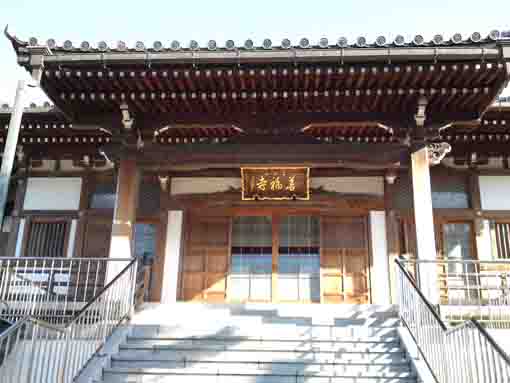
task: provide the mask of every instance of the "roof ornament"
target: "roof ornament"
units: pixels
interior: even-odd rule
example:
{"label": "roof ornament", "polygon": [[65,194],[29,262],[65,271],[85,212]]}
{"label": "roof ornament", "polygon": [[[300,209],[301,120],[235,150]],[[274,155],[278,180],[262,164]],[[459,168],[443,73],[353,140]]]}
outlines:
{"label": "roof ornament", "polygon": [[83,51],[89,51],[91,47],[89,42],[87,41],[83,41],[80,45],[80,49]]}
{"label": "roof ornament", "polygon": [[235,42],[231,39],[230,39],[226,41],[225,46],[227,50],[231,51],[236,49],[236,47]]}
{"label": "roof ornament", "polygon": [[268,50],[272,49],[272,42],[269,38],[265,38],[267,39],[264,39],[262,45],[264,49]]}
{"label": "roof ornament", "polygon": [[47,47],[51,50],[56,48],[57,45],[55,39],[51,38],[46,41],[46,43]]}
{"label": "roof ornament", "polygon": [[244,48],[248,50],[250,50],[254,49],[254,44],[253,40],[249,39],[247,39],[244,44]]}
{"label": "roof ornament", "polygon": [[151,57],[151,55],[149,51],[147,51],[145,57],[146,55],[145,59],[146,63],[148,69],[150,70],[152,66]]}
{"label": "roof ornament", "polygon": [[117,50],[122,51],[126,51],[127,49],[127,45],[124,41],[120,40],[117,43]]}
{"label": "roof ornament", "polygon": [[302,38],[299,43],[299,46],[303,49],[305,49],[310,48],[310,42],[308,38]]}
{"label": "roof ornament", "polygon": [[290,49],[291,47],[291,42],[288,38],[284,38],[281,43],[281,47],[284,49]]}
{"label": "roof ornament", "polygon": [[22,164],[24,160],[25,156],[24,150],[22,145],[18,145],[17,144],[15,153],[16,159],[18,162],[18,164]]}
{"label": "roof ornament", "polygon": [[72,41],[68,40],[66,40],[63,45],[64,50],[68,50],[69,51],[73,49],[73,45]]}
{"label": "roof ornament", "polygon": [[462,41],[462,35],[460,33],[456,33],[452,36],[451,41],[454,44],[460,44]]}
{"label": "roof ornament", "polygon": [[441,34],[437,34],[433,36],[432,43],[435,45],[439,45],[443,44],[444,40],[442,35]]}
{"label": "roof ornament", "polygon": [[19,47],[25,47],[29,44],[28,43],[19,39],[15,36],[11,35],[8,31],[8,25],[6,25],[4,31],[4,35],[6,36],[8,40],[10,40],[13,47],[17,52]]}
{"label": "roof ornament", "polygon": [[385,36],[381,36],[383,35],[377,37],[375,43],[378,47],[382,47],[386,44],[386,40]]}
{"label": "roof ornament", "polygon": [[423,45],[425,40],[423,36],[418,34],[413,39],[413,41],[414,45],[419,46]]}
{"label": "roof ornament", "polygon": [[[175,40],[173,40],[170,45],[170,49],[173,51],[177,51],[181,49],[181,45],[179,41]],[[198,42],[197,45],[198,47]]]}
{"label": "roof ornament", "polygon": [[167,175],[158,175],[158,177],[160,185],[161,190],[165,192],[168,190],[169,178],[169,176]]}
{"label": "roof ornament", "polygon": [[30,38],[29,39],[29,46],[36,46],[38,45],[38,41],[36,37],[32,37]]}
{"label": "roof ornament", "polygon": [[142,151],[144,147],[144,142],[140,131],[138,128],[137,133],[137,138],[136,147],[138,151]]}
{"label": "roof ornament", "polygon": [[337,42],[337,46],[341,48],[346,48],[348,45],[348,39],[345,37],[340,37]]}
{"label": "roof ornament", "polygon": [[490,40],[495,41],[499,39],[500,37],[500,32],[497,30],[492,30],[489,34],[487,38]]}
{"label": "roof ornament", "polygon": [[397,35],[394,40],[394,44],[397,46],[401,46],[405,45],[405,40],[404,36],[401,35]]}
{"label": "roof ornament", "polygon": [[199,49],[199,43],[195,40],[190,40],[189,45],[188,45],[190,50],[195,51]]}
{"label": "roof ornament", "polygon": [[143,51],[145,50],[145,46],[143,42],[141,41],[137,41],[135,45],[136,52],[137,51]]}
{"label": "roof ornament", "polygon": [[100,41],[98,44],[98,49],[102,52],[104,52],[108,50],[108,46],[106,42],[104,41]]}
{"label": "roof ornament", "polygon": [[208,50],[213,51],[217,49],[217,44],[215,40],[209,40],[207,44],[207,46]]}
{"label": "roof ornament", "polygon": [[470,38],[471,42],[476,43],[480,42],[482,38],[480,33],[479,32],[475,32],[471,34]]}
{"label": "roof ornament", "polygon": [[433,55],[434,64],[437,64],[438,60],[439,52],[437,47],[435,47],[434,50],[434,57]]}
{"label": "roof ornament", "polygon": [[161,41],[155,41],[153,44],[153,48],[154,50],[159,52],[160,51],[163,49],[163,45]]}
{"label": "roof ornament", "polygon": [[120,108],[122,116],[122,123],[125,129],[130,131],[134,122],[134,118],[131,117],[127,103],[123,102],[120,106]]}
{"label": "roof ornament", "polygon": [[431,165],[438,165],[444,158],[452,150],[451,145],[445,142],[439,143],[431,143],[427,145],[427,151],[429,163]]}
{"label": "roof ornament", "polygon": [[324,37],[319,40],[319,47],[323,48],[324,49],[328,48],[329,46],[329,42],[327,38],[325,37]]}
{"label": "roof ornament", "polygon": [[362,36],[361,36],[359,37],[358,37],[356,41],[356,45],[359,47],[366,47],[367,43],[366,38]]}

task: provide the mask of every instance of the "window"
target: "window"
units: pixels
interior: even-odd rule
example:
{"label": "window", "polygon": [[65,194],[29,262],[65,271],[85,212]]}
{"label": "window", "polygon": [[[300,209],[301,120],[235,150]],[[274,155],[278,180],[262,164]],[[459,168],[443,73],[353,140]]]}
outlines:
{"label": "window", "polygon": [[90,199],[90,209],[114,209],[115,205],[116,197],[116,187],[113,181],[109,182],[105,182],[96,184],[93,192]]}
{"label": "window", "polygon": [[279,279],[279,297],[283,300],[320,302],[320,222],[318,217],[304,216],[289,216],[283,218],[280,224],[279,231],[280,242],[279,247],[278,267]]}
{"label": "window", "polygon": [[493,258],[497,259],[508,260],[510,259],[510,223],[502,222],[490,221],[491,245]]}
{"label": "window", "polygon": [[24,256],[29,257],[49,257],[51,258],[66,257],[66,247],[65,249],[68,227],[68,223],[65,221],[58,221],[56,222],[31,222],[30,229],[27,238]]}
{"label": "window", "polygon": [[156,250],[156,225],[148,223],[137,223],[134,228],[135,248],[135,255],[142,257],[154,257]]}
{"label": "window", "polygon": [[[433,208],[449,208],[462,209],[469,208],[469,195],[468,180],[466,176],[462,174],[450,173],[442,174],[431,174],[431,182],[432,202]],[[413,209],[413,195],[412,180],[409,174],[401,173],[395,181],[394,188],[395,191],[392,195],[393,204],[396,208],[403,209]]]}
{"label": "window", "polygon": [[232,256],[230,284],[230,296],[235,300],[257,300],[266,301],[271,300],[272,247],[272,222],[271,217],[244,216],[242,217],[237,217],[233,220],[232,233],[232,241],[231,258]]}
{"label": "window", "polygon": [[145,182],[141,182],[139,189],[139,193],[137,211],[137,216],[152,216],[159,213],[160,205],[160,185],[157,183]]}

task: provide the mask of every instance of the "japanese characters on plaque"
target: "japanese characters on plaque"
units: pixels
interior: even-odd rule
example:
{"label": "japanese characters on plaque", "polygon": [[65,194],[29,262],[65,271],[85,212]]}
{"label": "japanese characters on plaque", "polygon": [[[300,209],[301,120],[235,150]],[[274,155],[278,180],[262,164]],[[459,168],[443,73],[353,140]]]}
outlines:
{"label": "japanese characters on plaque", "polygon": [[276,168],[241,168],[242,184],[242,200],[309,200],[310,196],[309,189],[309,168],[303,167],[296,167],[288,168],[282,167]]}

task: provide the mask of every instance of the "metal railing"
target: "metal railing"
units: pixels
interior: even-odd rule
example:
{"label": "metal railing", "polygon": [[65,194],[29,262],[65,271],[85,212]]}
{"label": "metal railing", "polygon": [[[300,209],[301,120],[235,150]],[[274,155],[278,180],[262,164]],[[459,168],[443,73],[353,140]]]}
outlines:
{"label": "metal railing", "polygon": [[437,279],[437,286],[441,308],[441,315],[443,319],[451,323],[462,322],[469,319],[474,318],[481,322],[487,328],[510,328],[510,260],[492,261],[468,260],[426,260],[406,259],[403,263],[408,271],[414,276],[419,286],[421,273],[428,273],[431,265],[436,265]]}
{"label": "metal railing", "polygon": [[0,257],[0,318],[11,322],[15,322],[27,316],[31,316],[53,324],[65,325],[92,299],[102,290],[106,283],[110,280],[132,260],[130,259],[86,258],[28,258],[22,257],[14,258]]}
{"label": "metal railing", "polygon": [[128,264],[119,274],[106,285],[102,291],[82,308],[66,326],[53,325],[43,321],[30,317],[23,319],[10,328],[0,336],[0,371],[1,381],[5,383],[16,383],[20,382],[33,383],[47,382],[70,383],[82,370],[95,353],[101,348],[117,326],[129,317],[132,313],[137,282],[137,268],[138,260],[133,259]]}
{"label": "metal railing", "polygon": [[412,336],[423,359],[438,383],[476,383],[481,382],[508,383],[510,379],[510,359],[480,324],[475,320],[468,321],[455,328],[448,329],[434,308],[419,289],[414,279],[400,259],[396,259],[399,312],[401,320]]}

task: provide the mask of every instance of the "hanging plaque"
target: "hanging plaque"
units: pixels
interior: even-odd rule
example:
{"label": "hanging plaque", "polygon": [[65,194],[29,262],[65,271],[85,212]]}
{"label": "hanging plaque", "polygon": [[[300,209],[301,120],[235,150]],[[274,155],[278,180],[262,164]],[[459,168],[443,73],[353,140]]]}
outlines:
{"label": "hanging plaque", "polygon": [[242,200],[309,200],[310,196],[309,189],[309,168],[305,167],[275,167],[273,168],[241,168],[242,184]]}

